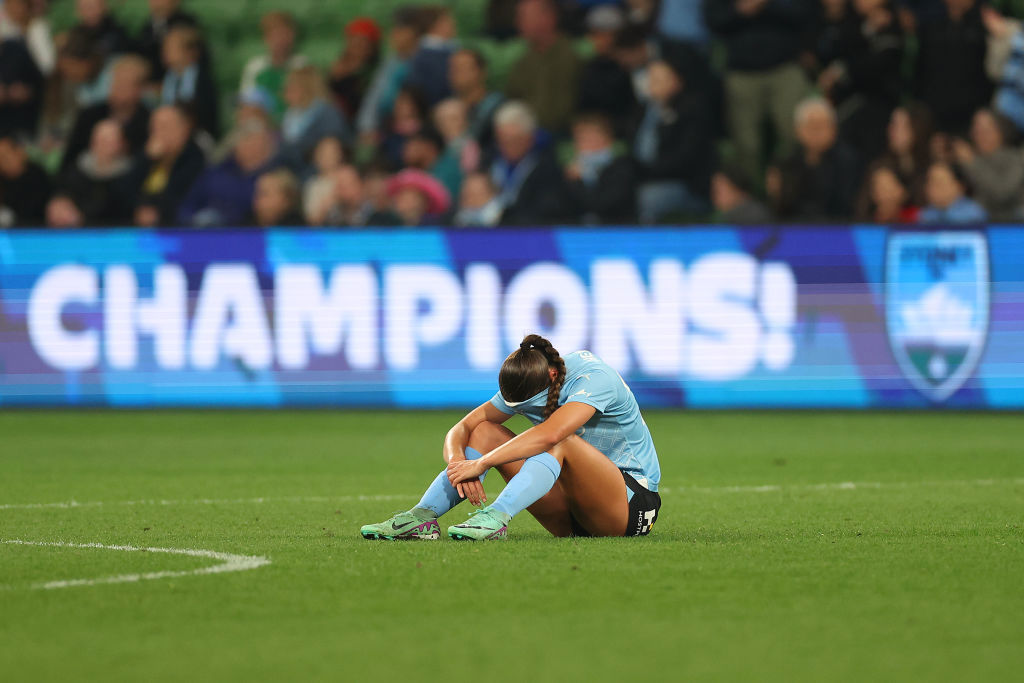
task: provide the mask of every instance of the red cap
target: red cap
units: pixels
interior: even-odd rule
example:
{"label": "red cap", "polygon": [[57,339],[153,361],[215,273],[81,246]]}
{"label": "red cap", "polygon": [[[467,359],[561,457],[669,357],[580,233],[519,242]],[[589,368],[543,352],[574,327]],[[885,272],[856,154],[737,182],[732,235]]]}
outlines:
{"label": "red cap", "polygon": [[375,43],[379,43],[381,36],[380,29],[376,22],[369,18],[365,17],[358,17],[349,22],[345,29],[345,33],[350,36],[359,35],[363,35]]}

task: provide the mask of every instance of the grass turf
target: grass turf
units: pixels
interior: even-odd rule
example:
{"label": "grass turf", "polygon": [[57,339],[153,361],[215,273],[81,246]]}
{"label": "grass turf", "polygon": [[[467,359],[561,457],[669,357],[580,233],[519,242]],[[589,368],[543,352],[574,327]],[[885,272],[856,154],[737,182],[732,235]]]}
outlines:
{"label": "grass turf", "polygon": [[[1017,415],[651,413],[648,417],[664,469],[662,517],[650,538],[555,540],[526,515],[515,518],[508,542],[483,544],[366,542],[357,527],[409,506],[440,467],[440,438],[457,415],[446,413],[15,413],[0,414],[0,539],[193,548],[270,557],[272,564],[252,571],[53,590],[32,589],[38,581],[210,567],[212,560],[145,553],[0,544],[0,675],[10,681],[81,680],[509,680],[626,680],[638,676],[669,680],[1009,680],[1024,668],[1024,462],[1024,421]],[[20,507],[69,500],[103,505]],[[442,529],[469,512],[466,505],[442,519]],[[486,485],[491,499],[501,487],[497,476]]]}

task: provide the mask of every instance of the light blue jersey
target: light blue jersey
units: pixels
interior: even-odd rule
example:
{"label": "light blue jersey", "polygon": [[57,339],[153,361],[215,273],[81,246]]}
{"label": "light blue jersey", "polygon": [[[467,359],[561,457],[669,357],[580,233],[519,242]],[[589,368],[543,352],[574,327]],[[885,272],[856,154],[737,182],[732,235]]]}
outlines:
{"label": "light blue jersey", "polygon": [[[575,401],[594,407],[597,412],[576,434],[606,455],[619,469],[628,473],[638,482],[650,491],[657,492],[661,474],[659,461],[651,435],[632,392],[616,371],[589,351],[578,351],[565,356],[566,376],[558,401],[559,406]],[[546,389],[529,399],[518,403],[505,401],[499,391],[490,401],[502,413],[523,415],[535,425],[542,421],[548,393]]]}

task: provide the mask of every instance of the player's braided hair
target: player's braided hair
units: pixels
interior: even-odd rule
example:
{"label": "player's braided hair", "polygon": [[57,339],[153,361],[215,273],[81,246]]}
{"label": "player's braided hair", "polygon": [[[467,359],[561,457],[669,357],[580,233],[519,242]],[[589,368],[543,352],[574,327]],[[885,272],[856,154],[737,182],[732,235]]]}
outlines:
{"label": "player's braided hair", "polygon": [[[548,394],[543,416],[546,420],[557,408],[560,393],[566,374],[565,364],[559,353],[547,339],[535,334],[525,336],[519,348],[507,357],[499,373],[499,387],[503,397],[509,401],[522,402],[548,388]],[[549,371],[552,367],[556,370],[555,378],[551,379]]]}

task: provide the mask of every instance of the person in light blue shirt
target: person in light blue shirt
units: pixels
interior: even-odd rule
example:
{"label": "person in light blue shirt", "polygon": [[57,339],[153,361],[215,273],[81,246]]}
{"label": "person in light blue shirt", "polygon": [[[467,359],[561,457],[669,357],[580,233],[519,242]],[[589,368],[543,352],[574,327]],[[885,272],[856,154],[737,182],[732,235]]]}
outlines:
{"label": "person in light blue shirt", "polygon": [[[562,358],[551,342],[538,335],[528,335],[501,366],[498,394],[461,419],[446,435],[443,454],[448,466],[435,479],[416,506],[381,523],[363,526],[360,533],[367,539],[435,539],[441,537],[437,518],[465,499],[478,506],[487,501],[482,482],[488,470],[495,467],[508,484],[492,504],[473,513],[468,521],[448,528],[448,535],[455,540],[492,540],[506,537],[510,519],[526,508],[553,536],[647,536],[657,519],[661,504],[658,487],[662,475],[656,449],[633,393],[617,372],[589,351],[577,351]],[[516,414],[526,417],[534,426],[517,435],[502,424]]]}
{"label": "person in light blue shirt", "polygon": [[919,214],[919,222],[925,224],[971,224],[986,222],[988,217],[984,208],[967,196],[968,181],[957,166],[944,162],[936,161],[929,167],[925,188],[925,193],[929,203]]}

